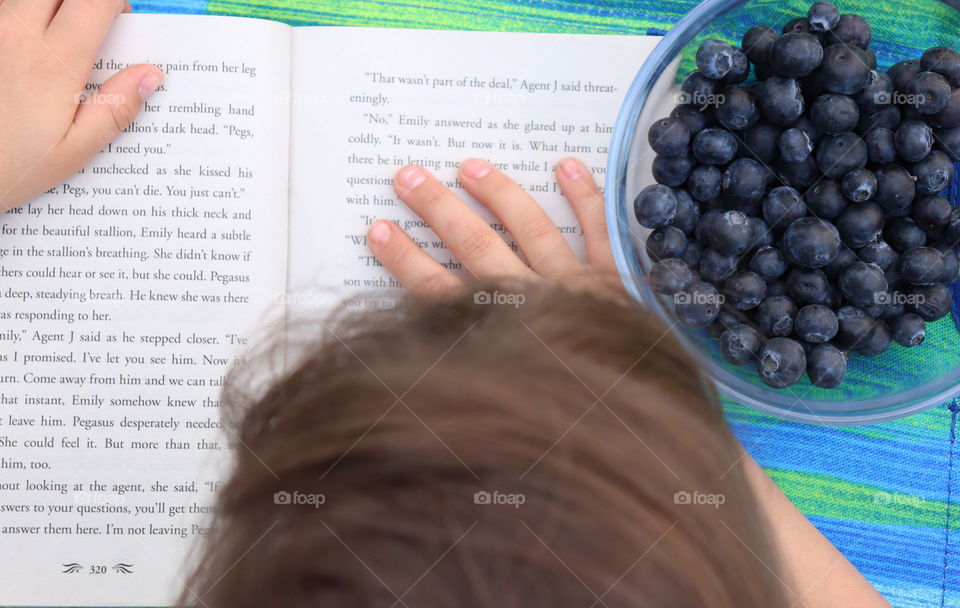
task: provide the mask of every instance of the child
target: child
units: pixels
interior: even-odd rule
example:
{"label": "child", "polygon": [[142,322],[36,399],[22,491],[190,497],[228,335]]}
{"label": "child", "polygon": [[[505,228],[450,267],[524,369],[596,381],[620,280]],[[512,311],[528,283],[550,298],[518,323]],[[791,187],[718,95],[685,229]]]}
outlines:
{"label": "child", "polygon": [[[885,601],[792,505],[737,443],[724,423],[715,393],[666,329],[634,307],[603,278],[616,276],[604,221],[602,196],[584,165],[571,159],[559,163],[557,178],[583,225],[590,263],[578,261],[550,220],[529,196],[490,164],[473,158],[461,165],[460,182],[512,232],[530,265],[523,263],[482,220],[422,168],[405,166],[396,176],[396,193],[422,216],[478,279],[482,290],[499,291],[509,303],[477,304],[477,293],[431,259],[392,223],[377,222],[368,235],[374,254],[413,292],[396,309],[364,315],[342,312],[324,321],[320,335],[295,324],[284,333],[308,340],[297,363],[265,387],[259,388],[268,354],[232,371],[223,395],[225,421],[237,436],[236,464],[218,499],[215,524],[183,593],[182,604],[201,606],[651,606],[887,606]],[[158,87],[163,75],[152,65],[133,66],[114,76],[91,101],[77,104],[96,52],[114,16],[127,7],[122,0],[3,0],[0,6],[3,161],[0,165],[0,209],[17,205],[66,179],[131,122],[144,98]]]}

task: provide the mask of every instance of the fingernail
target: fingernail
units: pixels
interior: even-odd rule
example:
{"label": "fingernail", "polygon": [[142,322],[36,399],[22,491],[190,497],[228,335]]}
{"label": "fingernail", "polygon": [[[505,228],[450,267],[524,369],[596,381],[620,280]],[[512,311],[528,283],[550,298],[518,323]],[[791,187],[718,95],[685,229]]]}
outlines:
{"label": "fingernail", "polygon": [[578,179],[583,173],[579,162],[571,158],[568,158],[561,161],[560,168],[566,178],[571,179]]}
{"label": "fingernail", "polygon": [[423,170],[419,167],[415,166],[409,166],[402,169],[397,173],[396,178],[397,184],[409,190],[419,185],[424,181],[426,177]]}
{"label": "fingernail", "polygon": [[368,233],[368,239],[376,245],[382,245],[389,239],[391,231],[390,228],[385,221],[378,221],[373,224]]}
{"label": "fingernail", "polygon": [[480,159],[469,159],[462,164],[462,171],[467,176],[474,179],[480,179],[490,173],[491,167],[488,163]]}
{"label": "fingernail", "polygon": [[163,73],[156,71],[151,71],[143,77],[139,85],[139,94],[141,99],[145,100],[158,89],[163,80]]}

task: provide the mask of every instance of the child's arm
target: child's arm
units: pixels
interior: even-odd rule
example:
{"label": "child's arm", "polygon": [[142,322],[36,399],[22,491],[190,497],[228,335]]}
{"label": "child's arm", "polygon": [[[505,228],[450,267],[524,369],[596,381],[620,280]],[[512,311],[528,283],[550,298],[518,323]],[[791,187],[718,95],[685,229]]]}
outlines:
{"label": "child's arm", "polygon": [[137,115],[143,100],[158,88],[164,75],[156,66],[144,64],[128,67],[106,81],[99,92],[80,104],[80,94],[84,92],[97,53],[115,17],[130,10],[129,0],[3,0],[0,4],[0,149],[0,212],[5,211],[60,183],[85,166],[95,154],[129,125]]}
{"label": "child's arm", "polygon": [[[426,220],[450,249],[477,278],[511,276],[536,280],[562,280],[588,272],[616,273],[605,222],[603,198],[585,165],[568,159],[558,166],[557,179],[583,227],[590,263],[584,264],[575,257],[551,221],[533,199],[507,177],[487,164],[472,159],[461,166],[459,179],[468,192],[491,210],[515,238],[531,266],[525,265],[490,227],[444,186],[421,168],[404,167],[396,174],[395,190],[408,206]],[[829,541],[803,515],[747,453],[741,463],[782,560],[779,565],[757,564],[757,568],[776,568],[787,598],[797,608],[831,608],[837,606],[856,606],[860,608],[882,608],[890,605]],[[461,281],[426,254],[396,225],[382,220],[371,227],[367,239],[374,254],[404,285],[423,294],[439,293],[461,285]],[[477,168],[488,170],[482,177],[472,176]]]}

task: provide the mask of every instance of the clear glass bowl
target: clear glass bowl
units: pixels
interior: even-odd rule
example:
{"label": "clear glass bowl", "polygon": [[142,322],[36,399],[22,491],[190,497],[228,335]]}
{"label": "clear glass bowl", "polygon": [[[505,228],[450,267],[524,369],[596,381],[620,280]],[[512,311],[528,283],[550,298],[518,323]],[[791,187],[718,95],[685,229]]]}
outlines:
{"label": "clear glass bowl", "polygon": [[[777,30],[794,17],[805,16],[811,2],[771,0],[707,0],[694,8],[672,28],[639,69],[618,116],[608,160],[606,181],[607,217],[616,263],[629,294],[655,312],[706,368],[722,394],[739,403],[776,416],[811,423],[841,425],[883,422],[951,401],[960,394],[960,337],[950,316],[928,326],[926,343],[910,350],[894,344],[889,351],[873,359],[856,354],[851,357],[845,382],[837,390],[814,387],[806,377],[788,389],[771,389],[760,380],[753,366],[736,367],[722,359],[717,341],[704,331],[679,326],[670,300],[653,292],[645,276],[651,265],[644,248],[647,231],[634,219],[633,200],[642,188],[654,182],[651,169],[654,156],[647,143],[647,132],[652,122],[668,115],[675,105],[682,77],[695,68],[693,58],[702,40],[716,37],[738,46],[744,32],[755,24],[769,24]],[[960,0],[920,0],[907,6],[898,1],[876,0],[865,10],[853,10],[836,1],[841,12],[857,12],[870,22],[879,69],[885,70],[901,59],[918,58],[926,48],[942,45],[959,50],[956,34],[960,29]]]}

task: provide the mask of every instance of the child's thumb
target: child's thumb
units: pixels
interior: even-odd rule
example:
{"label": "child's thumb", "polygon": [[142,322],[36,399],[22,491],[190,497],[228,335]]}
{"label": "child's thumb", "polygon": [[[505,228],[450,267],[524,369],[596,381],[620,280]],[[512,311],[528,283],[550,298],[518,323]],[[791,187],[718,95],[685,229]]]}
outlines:
{"label": "child's thumb", "polygon": [[99,90],[92,94],[80,104],[73,123],[63,142],[68,151],[68,155],[84,164],[131,124],[139,112],[144,100],[152,94],[160,85],[163,79],[163,73],[155,66],[148,64],[141,64],[126,68],[105,81]]}

